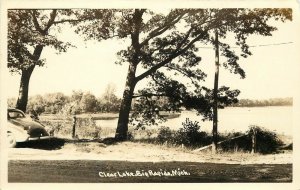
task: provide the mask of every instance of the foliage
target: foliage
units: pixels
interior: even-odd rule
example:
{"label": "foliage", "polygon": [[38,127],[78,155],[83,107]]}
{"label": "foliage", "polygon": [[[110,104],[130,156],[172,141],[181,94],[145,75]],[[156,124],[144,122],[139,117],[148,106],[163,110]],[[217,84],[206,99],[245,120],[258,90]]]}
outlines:
{"label": "foliage", "polygon": [[219,137],[223,140],[230,139],[237,136],[241,136],[242,137],[229,141],[227,141],[221,144],[221,148],[226,151],[237,149],[244,151],[252,152],[251,151],[252,147],[252,142],[253,128],[256,132],[256,144],[257,142],[256,151],[259,153],[265,154],[276,153],[283,144],[283,143],[278,137],[276,133],[267,129],[258,126],[252,125],[253,126],[249,126],[249,130],[245,133],[238,133],[228,134],[224,136]]}
{"label": "foliage", "polygon": [[249,136],[251,136],[253,132],[253,130],[254,128],[256,132],[257,146],[257,152],[259,152],[265,154],[277,152],[279,147],[283,145],[283,143],[278,137],[276,133],[274,132],[258,126],[250,126],[250,128],[248,132]]}
{"label": "foliage", "polygon": [[189,118],[186,118],[185,122],[182,123],[183,127],[178,130],[175,134],[174,140],[175,142],[175,144],[183,144],[186,146],[197,146],[209,144],[211,142],[207,142],[207,135],[205,132],[201,132],[199,131],[200,129],[199,122],[195,121],[194,122],[189,120]]}
{"label": "foliage", "polygon": [[116,87],[113,83],[109,83],[106,88],[99,101],[100,105],[101,103],[101,108],[102,112],[115,112],[119,111],[120,106],[121,102],[121,100],[115,95],[116,91]]}
{"label": "foliage", "polygon": [[97,108],[96,109],[97,105],[97,101],[95,96],[89,92],[88,92],[84,94],[81,99],[79,105],[80,103],[80,106],[81,110],[85,110],[85,112],[95,112]]}
{"label": "foliage", "polygon": [[172,142],[172,138],[174,137],[174,132],[168,127],[162,126],[159,130],[157,138],[157,142],[160,143],[164,143],[170,141],[168,142]]}
{"label": "foliage", "polygon": [[44,99],[41,95],[37,95],[34,97],[30,97],[29,100],[30,104],[27,105],[27,109],[28,111],[33,110],[39,115],[44,112],[45,112],[45,108],[44,104],[45,105]]}
{"label": "foliage", "polygon": [[99,126],[97,126],[95,121],[91,118],[78,118],[76,124],[76,135],[80,138],[87,138],[100,139],[101,137],[102,128]]}
{"label": "foliage", "polygon": [[[27,107],[27,111],[34,110],[39,115],[44,113],[47,114],[61,114],[65,116],[69,116],[71,115],[84,113],[105,112],[114,112],[118,111],[120,104],[120,99],[115,94],[111,94],[112,98],[109,104],[102,98],[96,98],[92,93],[88,92],[77,91],[73,91],[70,97],[61,93],[48,93],[44,95],[40,95],[30,96]],[[9,107],[15,107],[16,103],[16,98],[10,98],[6,101]]]}
{"label": "foliage", "polygon": [[[68,48],[72,46],[70,43],[60,41],[56,36],[55,32],[59,31],[60,29],[58,25],[56,25],[59,21],[58,19],[71,15],[71,10],[41,10],[19,9],[17,10],[9,10],[8,13],[8,67],[11,72],[16,72],[20,73],[22,70],[27,69],[32,66],[42,66],[46,63],[44,59],[39,59],[35,53],[36,46],[47,47],[51,47],[60,52],[65,52]],[[55,25],[56,29],[52,29]]]}
{"label": "foliage", "polygon": [[[25,112],[27,107],[28,100],[29,82],[32,74],[36,66],[42,66],[45,64],[45,60],[40,58],[45,47],[49,47],[54,49],[59,53],[66,52],[68,48],[72,46],[70,43],[59,40],[56,34],[62,29],[57,25],[64,22],[64,17],[68,17],[73,14],[73,10],[55,10],[57,9],[49,10],[25,9],[19,9],[15,10],[8,10],[8,61],[7,66],[11,72],[21,74],[20,86],[19,91],[19,96],[16,105],[17,108]],[[38,112],[44,111],[42,109]]]}
{"label": "foliage", "polygon": [[184,145],[188,147],[195,147],[204,146],[210,144],[212,141],[212,137],[208,136],[206,132],[200,131],[200,127],[198,122],[196,121],[190,121],[189,118],[186,118],[185,122],[182,123],[183,127],[176,131],[172,130],[168,127],[161,127],[158,132],[158,134],[156,138],[156,142],[160,144],[169,143],[167,144],[180,145]]}

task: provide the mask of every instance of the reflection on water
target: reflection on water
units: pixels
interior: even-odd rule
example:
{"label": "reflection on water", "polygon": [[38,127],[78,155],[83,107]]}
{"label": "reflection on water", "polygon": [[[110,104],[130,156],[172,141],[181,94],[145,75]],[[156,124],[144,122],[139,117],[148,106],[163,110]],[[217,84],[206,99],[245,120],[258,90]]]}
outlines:
{"label": "reflection on water", "polygon": [[[279,133],[280,134],[292,135],[292,114],[293,110],[292,107],[284,107],[286,106],[278,107],[266,107],[236,108],[238,107],[230,108],[220,109],[218,113],[219,117],[219,132],[243,131],[247,131],[249,125],[257,125]],[[197,116],[196,112],[190,111],[183,111],[179,117],[171,119],[159,125],[162,126],[167,126],[173,129],[177,129],[181,127],[186,118],[190,118],[190,120],[195,121],[199,121],[202,130],[207,132],[211,132],[212,126],[212,121],[202,121],[202,116]],[[117,119],[112,120],[98,120],[96,123],[102,127],[107,127],[116,128],[117,124]],[[154,125],[150,127],[155,127]]]}

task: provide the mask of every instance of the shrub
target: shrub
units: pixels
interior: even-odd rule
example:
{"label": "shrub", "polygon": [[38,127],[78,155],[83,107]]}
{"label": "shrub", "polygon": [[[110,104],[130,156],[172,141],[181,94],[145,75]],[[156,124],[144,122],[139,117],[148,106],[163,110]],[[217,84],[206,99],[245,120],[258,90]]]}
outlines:
{"label": "shrub", "polygon": [[[222,136],[219,138],[224,139],[229,139],[229,140],[223,143],[222,143],[220,147],[225,151],[236,150],[241,150],[250,152],[252,149],[252,141],[253,129],[255,129],[256,133],[256,152],[264,154],[274,153],[278,152],[279,147],[283,146],[283,142],[278,138],[276,133],[264,128],[257,126],[249,126],[249,130],[245,133],[234,133],[226,135],[226,137]],[[246,135],[239,138],[234,139],[230,140],[231,138],[239,136],[245,134],[243,135]]]}
{"label": "shrub", "polygon": [[81,138],[90,138],[99,139],[101,136],[101,132],[102,130],[100,126],[97,126],[95,121],[91,118],[78,118],[76,122],[76,135],[77,135]]}
{"label": "shrub", "polygon": [[200,132],[200,127],[199,122],[195,121],[194,122],[189,120],[189,118],[186,118],[185,122],[182,123],[183,127],[184,128],[180,128],[175,134],[174,140],[175,144],[183,144],[187,146],[194,146],[205,145],[210,144],[211,140],[211,138],[208,138],[208,136],[206,132]]}
{"label": "shrub", "polygon": [[257,146],[256,148],[257,152],[265,154],[277,152],[279,147],[283,145],[283,143],[278,137],[276,133],[261,127],[252,125],[254,126],[250,126],[250,128],[248,132],[249,136],[250,139],[253,133],[253,129],[257,130],[256,131],[256,136]]}
{"label": "shrub", "polygon": [[173,141],[172,139],[174,135],[173,136],[173,131],[170,131],[172,130],[168,127],[162,126],[159,130],[157,137],[158,144],[159,143],[164,143],[168,141]]}

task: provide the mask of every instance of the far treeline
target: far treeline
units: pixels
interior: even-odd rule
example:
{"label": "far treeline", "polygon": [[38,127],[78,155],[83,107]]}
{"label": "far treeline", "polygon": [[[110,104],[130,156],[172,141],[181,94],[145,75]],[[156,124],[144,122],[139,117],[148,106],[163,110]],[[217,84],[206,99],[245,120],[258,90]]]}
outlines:
{"label": "far treeline", "polygon": [[[120,108],[121,103],[121,99],[115,95],[115,89],[113,85],[108,85],[104,93],[99,97],[97,97],[93,94],[89,92],[75,91],[69,96],[59,92],[57,93],[49,93],[44,95],[40,95],[30,96],[27,107],[27,112],[35,111],[39,115],[43,113],[46,114],[65,114],[69,115],[72,114],[91,113],[118,112]],[[293,106],[293,98],[288,97],[286,98],[275,98],[263,100],[258,100],[242,99],[238,100],[238,103],[232,105],[232,107],[253,107],[276,106]],[[14,107],[16,100],[15,98],[9,98],[8,101],[8,107]],[[161,105],[163,104],[168,105],[168,99],[157,99],[156,103]],[[136,107],[133,101],[133,109]]]}
{"label": "far treeline", "polygon": [[[113,112],[118,112],[120,108],[121,101],[122,100],[115,95],[115,89],[113,85],[108,85],[105,90],[103,94],[99,97],[97,97],[93,94],[89,92],[77,91],[73,91],[71,95],[68,96],[60,92],[53,93],[49,93],[42,95],[29,96],[28,101],[26,112],[34,112],[39,115],[43,113],[46,114],[58,114],[71,115],[85,113]],[[8,107],[15,107],[17,99],[13,98],[9,98],[7,104],[8,102]]]}
{"label": "far treeline", "polygon": [[244,99],[240,99],[238,102],[238,103],[231,105],[234,107],[256,107],[273,106],[292,106],[293,104],[293,99],[292,97],[289,97],[285,98],[274,98],[262,100],[258,100]]}

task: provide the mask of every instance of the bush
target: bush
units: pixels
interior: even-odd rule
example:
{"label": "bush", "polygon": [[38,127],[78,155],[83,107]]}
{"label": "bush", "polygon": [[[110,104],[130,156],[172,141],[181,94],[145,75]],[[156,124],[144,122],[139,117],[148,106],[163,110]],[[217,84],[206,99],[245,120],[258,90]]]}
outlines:
{"label": "bush", "polygon": [[157,138],[158,143],[164,143],[168,141],[172,141],[172,139],[174,135],[173,133],[175,133],[168,127],[162,126],[159,130]]}
{"label": "bush", "polygon": [[252,148],[252,141],[253,129],[255,129],[256,133],[256,152],[264,154],[274,153],[278,152],[278,150],[283,144],[283,142],[278,138],[276,133],[264,128],[257,126],[250,126],[248,131],[245,133],[233,133],[225,136],[220,136],[220,139],[230,139],[244,134],[245,136],[240,137],[240,138],[229,140],[223,143],[222,143],[220,147],[225,151],[236,150],[240,150],[244,151],[251,152]]}
{"label": "bush", "polygon": [[211,138],[208,138],[208,136],[206,132],[200,132],[200,127],[199,122],[195,121],[194,122],[189,120],[189,118],[186,118],[185,122],[182,123],[183,127],[184,128],[180,128],[175,134],[175,135],[174,139],[176,144],[183,144],[186,146],[195,146],[206,145],[211,143]]}
{"label": "bush", "polygon": [[157,138],[157,142],[161,144],[168,142],[171,144],[178,145],[182,145],[182,144],[189,147],[198,146],[204,146],[210,144],[212,137],[208,136],[206,132],[200,132],[200,127],[199,122],[195,121],[190,121],[188,117],[182,124],[184,126],[177,131],[172,130],[168,127],[161,127],[159,130]]}
{"label": "bush", "polygon": [[256,138],[257,144],[256,151],[260,153],[265,154],[271,153],[278,152],[279,146],[280,148],[283,144],[283,143],[278,137],[276,133],[268,130],[264,128],[256,126],[250,126],[250,128],[248,132],[249,136],[250,139],[253,133],[253,129],[257,130],[256,131]]}
{"label": "bush", "polygon": [[81,138],[87,138],[100,139],[101,135],[101,131],[102,131],[101,127],[96,125],[96,122],[91,118],[78,118],[76,122],[76,135],[77,135]]}

